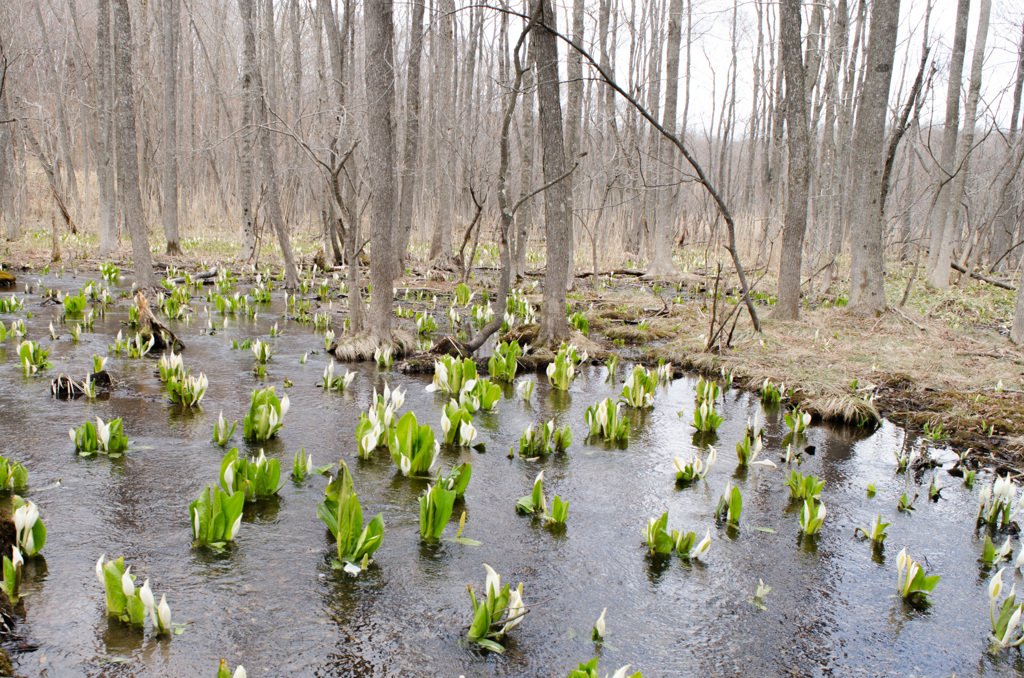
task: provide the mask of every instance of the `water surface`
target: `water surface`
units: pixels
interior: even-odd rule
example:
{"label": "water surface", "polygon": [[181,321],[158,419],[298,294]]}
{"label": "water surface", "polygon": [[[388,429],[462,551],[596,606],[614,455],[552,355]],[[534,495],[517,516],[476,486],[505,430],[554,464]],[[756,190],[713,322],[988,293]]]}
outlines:
{"label": "water surface", "polygon": [[[750,417],[759,414],[766,427],[765,456],[778,462],[786,428],[778,413],[764,413],[755,397],[730,389],[720,402],[719,459],[706,481],[678,490],[671,458],[699,451],[691,439],[695,380],[686,377],[659,391],[653,411],[630,413],[633,429],[627,450],[585,441],[584,408],[622,388],[607,382],[605,367],[587,366],[568,393],[552,392],[541,377],[529,406],[511,397],[473,420],[488,451],[443,450],[441,465],[472,461],[465,534],[483,545],[423,544],[418,537],[418,497],[426,483],[401,477],[385,453],[370,462],[357,459],[354,432],[359,413],[385,381],[408,392],[404,408],[437,428],[445,397],[425,392],[429,379],[352,363],[357,376],[347,394],[326,394],[315,385],[327,362],[321,335],[283,318],[280,296],[255,319],[213,317],[221,331],[207,335],[203,300],[193,324],[171,323],[187,343],[185,365],[210,377],[202,409],[183,413],[165,400],[152,359],[109,358],[108,368],[122,384],[107,400],[59,402],[50,397],[49,378],[62,371],[80,378],[124,326],[126,308],[114,308],[76,345],[59,322],[61,310],[29,295],[29,336],[50,348],[55,368],[33,377],[23,376],[12,338],[0,345],[0,453],[24,462],[49,534],[43,560],[26,567],[19,640],[7,643],[23,676],[213,676],[220,658],[245,665],[250,676],[460,676],[558,677],[595,655],[589,629],[607,607],[608,642],[600,648],[602,675],[628,663],[648,678],[700,675],[1010,675],[1024,669],[1018,652],[988,655],[988,584],[993,573],[978,564],[982,536],[974,529],[975,497],[958,479],[939,471],[942,499],[935,504],[921,496],[912,515],[895,511],[900,493],[927,495],[927,481],[896,474],[893,452],[907,442],[903,430],[887,423],[875,431],[812,426],[802,472],[824,477],[828,518],[818,539],[803,539],[784,481],[785,466],[737,471],[734,447]],[[383,511],[387,531],[370,570],[356,578],[331,570],[332,544],[315,511],[327,479],[285,483],[277,500],[248,506],[238,538],[223,554],[192,548],[187,505],[216,476],[225,450],[210,442],[218,412],[241,422],[253,388],[274,384],[280,394],[286,377],[292,406],[279,437],[262,446],[289,474],[293,455],[304,447],[318,465],[343,459],[350,465],[366,518]],[[121,556],[169,602],[176,622],[188,622],[185,632],[167,641],[107,619],[102,589],[92,570],[99,555]],[[522,582],[530,613],[510,636],[504,656],[478,651],[463,641],[471,613],[466,584],[483,587],[485,562],[514,585]],[[699,562],[649,560],[640,536],[648,519],[668,510],[670,528],[712,532],[712,550]],[[121,417],[134,447],[122,460],[76,458],[67,430],[95,417]],[[550,418],[572,426],[575,440],[569,452],[537,463],[506,457],[525,425]],[[928,611],[914,611],[896,599],[895,554],[903,547],[943,576]],[[570,501],[565,532],[553,532],[512,510],[543,468],[547,493]],[[740,530],[732,533],[714,520],[715,503],[729,482],[740,486],[744,501]],[[270,341],[275,353],[263,382],[253,377],[251,352],[231,349],[230,340],[258,336]],[[893,526],[881,553],[852,534],[878,513]],[[748,602],[760,579],[772,587],[763,611]],[[74,291],[85,281],[44,278],[48,286]],[[261,448],[241,441],[241,423],[232,443],[249,455]],[[46,328],[52,319],[63,336],[53,343]],[[275,321],[284,335],[268,338]]]}

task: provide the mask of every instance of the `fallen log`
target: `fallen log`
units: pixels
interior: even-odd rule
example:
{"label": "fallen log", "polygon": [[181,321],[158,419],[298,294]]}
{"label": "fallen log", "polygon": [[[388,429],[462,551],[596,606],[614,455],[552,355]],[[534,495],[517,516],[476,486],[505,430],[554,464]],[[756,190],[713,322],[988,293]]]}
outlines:
{"label": "fallen log", "polygon": [[[968,274],[972,277],[997,287],[1011,291],[1016,291],[1015,287],[1003,281],[988,277],[985,276],[973,271]],[[968,273],[967,269],[955,262],[951,262],[951,268],[961,273]]]}

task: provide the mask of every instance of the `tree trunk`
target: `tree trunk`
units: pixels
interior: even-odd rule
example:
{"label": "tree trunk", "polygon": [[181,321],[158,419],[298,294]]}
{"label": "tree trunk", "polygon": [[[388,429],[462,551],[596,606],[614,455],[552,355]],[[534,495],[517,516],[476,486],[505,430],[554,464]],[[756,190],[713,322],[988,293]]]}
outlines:
{"label": "tree trunk", "polygon": [[[1019,191],[1019,184],[1011,179],[999,201],[1001,208],[997,215],[990,255],[991,266],[990,273],[1000,270],[1000,266],[1007,263],[1004,255],[1012,244],[1011,239],[1015,231],[1016,224],[1015,213]],[[1024,92],[1024,24],[1022,24],[1021,36],[1018,48],[1017,74],[1013,92],[1010,130],[1007,146],[1007,153],[1012,155],[1018,130],[1018,118],[1021,110],[1022,96]]]}
{"label": "tree trunk", "polygon": [[65,105],[65,94],[60,82],[60,75],[55,64],[60,62],[52,50],[48,31],[41,13],[40,0],[36,0],[34,7],[36,19],[41,33],[44,55],[42,59],[53,82],[56,102],[57,124],[60,154],[54,154],[55,169],[60,170],[61,164],[56,158],[63,158],[63,178],[65,190],[70,197],[74,208],[74,221],[81,221],[81,200],[78,188],[70,130]]}
{"label": "tree trunk", "polygon": [[116,88],[117,146],[117,174],[118,192],[121,197],[123,214],[132,243],[132,255],[137,287],[148,288],[156,286],[156,279],[153,273],[148,234],[143,207],[139,179],[132,58],[133,43],[131,17],[128,6],[128,0],[114,0],[113,12],[115,57],[114,62],[114,77]]}
{"label": "tree trunk", "polygon": [[178,174],[177,151],[177,66],[179,15],[179,0],[163,0],[163,15],[162,19],[164,96],[163,107],[164,139],[164,161],[162,169],[162,203],[161,212],[165,236],[167,241],[166,252],[169,255],[181,254],[178,230]]}
{"label": "tree trunk", "polygon": [[[523,88],[520,127],[520,196],[525,196],[532,190],[534,146],[536,135],[534,124],[534,107],[535,93],[532,58],[532,49],[523,77]],[[519,277],[525,274],[527,256],[534,212],[534,198],[527,198],[515,215],[515,227],[514,250],[511,256],[514,276]]]}
{"label": "tree trunk", "polygon": [[97,168],[99,189],[100,215],[100,256],[107,256],[117,243],[116,203],[117,199],[114,171],[114,138],[112,124],[114,105],[110,32],[110,19],[111,15],[110,0],[97,0],[97,63],[96,76],[98,140]]}
{"label": "tree trunk", "polygon": [[241,83],[242,125],[239,178],[239,198],[242,209],[243,235],[243,245],[240,259],[250,264],[255,261],[257,246],[253,188],[256,132],[254,128],[255,86],[250,64],[254,64],[257,58],[254,29],[250,28],[254,20],[253,0],[239,0],[239,6],[243,20],[242,78]]}
{"label": "tree trunk", "polygon": [[253,115],[259,149],[259,156],[266,196],[266,208],[268,217],[277,235],[282,254],[285,274],[285,288],[296,289],[299,285],[299,280],[290,243],[288,231],[284,220],[280,202],[280,189],[277,178],[274,154],[267,127],[268,117],[268,106],[267,97],[258,63],[255,57],[255,22],[253,0],[238,0],[242,22],[245,59],[243,65],[244,81],[249,82],[252,89]]}
{"label": "tree trunk", "polygon": [[437,192],[437,209],[429,256],[434,265],[440,268],[451,268],[451,234],[453,214],[453,183],[455,179],[454,118],[454,95],[452,86],[454,69],[454,30],[453,26],[454,0],[439,0],[438,30],[435,34],[438,55],[435,75],[437,132],[439,185]]}
{"label": "tree trunk", "polygon": [[[662,124],[668,131],[675,133],[677,128],[677,115],[682,12],[683,0],[670,0],[668,11],[668,28],[666,38],[666,93]],[[676,215],[671,208],[671,191],[665,188],[660,188],[661,199],[658,218],[653,225],[651,262],[646,273],[647,277],[667,277],[676,273],[672,258],[675,231]],[[674,145],[664,141],[659,133],[660,159],[663,168],[672,168],[672,173],[663,172],[671,183],[676,180],[675,168],[676,156]]]}
{"label": "tree trunk", "polygon": [[262,13],[263,24],[262,29],[263,46],[264,50],[263,57],[266,76],[263,89],[266,105],[274,110],[278,108],[279,81],[278,72],[278,52],[274,12],[275,6],[274,0],[263,0],[263,7],[255,11]]}
{"label": "tree trunk", "polygon": [[851,283],[849,299],[850,308],[865,314],[879,314],[885,309],[883,223],[881,192],[886,146],[885,125],[898,29],[900,0],[875,0],[872,9],[864,79],[860,93],[854,132],[851,231]]}
{"label": "tree trunk", "polygon": [[[565,131],[566,143],[566,166],[574,166],[581,152],[583,88],[582,58],[578,50],[569,49],[566,57],[568,82],[567,89]],[[572,289],[574,281],[574,250],[573,196],[579,182],[573,175],[565,181],[569,182],[568,198],[569,222],[569,250],[568,257],[569,263],[566,283],[567,289]],[[574,44],[582,46],[584,42],[584,0],[573,0],[573,11],[572,18],[573,24],[572,39]]]}
{"label": "tree trunk", "polygon": [[569,335],[565,306],[566,296],[565,282],[568,274],[570,247],[570,221],[571,217],[568,182],[555,181],[565,173],[565,155],[559,87],[557,38],[553,30],[557,30],[556,16],[550,0],[533,0],[531,14],[542,24],[534,29],[532,47],[535,53],[543,172],[545,183],[556,182],[545,191],[545,227],[547,255],[540,328],[538,338],[539,344],[555,346]]}
{"label": "tree trunk", "polygon": [[417,165],[420,131],[420,71],[423,46],[423,20],[425,0],[415,0],[412,7],[410,29],[410,49],[406,83],[406,118],[398,228],[398,265],[395,272],[396,277],[402,277],[404,260],[407,255],[411,236],[414,204],[418,170]]}
{"label": "tree trunk", "polygon": [[298,133],[303,129],[301,114],[303,97],[302,84],[303,71],[302,66],[301,41],[301,12],[298,0],[290,0],[289,9],[291,27],[290,36],[292,63],[291,73],[292,101],[292,125]]}
{"label": "tree trunk", "polygon": [[367,160],[372,192],[370,209],[371,239],[370,278],[372,289],[368,320],[370,337],[378,344],[392,344],[392,318],[393,282],[398,256],[393,246],[395,226],[394,211],[395,187],[395,146],[392,124],[395,94],[394,55],[394,33],[392,0],[376,0],[364,4],[364,25],[366,44],[365,86],[367,101],[367,143],[369,150]]}
{"label": "tree trunk", "polygon": [[948,214],[952,208],[955,216],[959,211],[959,205],[952,204],[950,181],[956,171],[957,147],[962,76],[965,53],[970,0],[958,0],[956,23],[948,81],[945,119],[943,131],[936,199],[930,217],[931,239],[927,272],[930,283],[938,289],[948,289],[953,245],[954,228],[957,222],[956,218],[952,219],[953,226],[949,226]]}
{"label": "tree trunk", "polygon": [[[950,208],[947,213],[947,221],[944,228],[944,235],[948,232],[952,234],[949,244],[950,248],[950,261],[952,261],[952,250],[959,238],[960,230],[959,221],[960,205],[963,198],[966,181],[970,171],[970,158],[974,145],[974,136],[980,90],[982,82],[982,70],[985,56],[984,51],[987,38],[992,0],[981,0],[977,32],[972,61],[968,94],[965,109],[963,133],[960,138],[956,176],[951,180],[950,195]],[[943,258],[943,253],[940,249],[940,264]],[[943,246],[947,245],[944,238]]]}
{"label": "tree trunk", "polygon": [[803,243],[806,229],[809,183],[809,149],[807,119],[807,107],[801,35],[801,0],[782,0],[780,12],[780,41],[782,66],[784,70],[786,90],[786,120],[789,158],[788,189],[779,272],[777,303],[773,316],[782,320],[796,320],[799,314]]}
{"label": "tree trunk", "polygon": [[[20,235],[20,230],[17,219],[13,210],[13,191],[16,180],[14,173],[13,153],[14,149],[13,136],[15,126],[11,124],[0,124],[0,235],[10,241],[16,240]],[[7,93],[0,87],[0,120],[8,120],[12,118],[7,103]],[[1,57],[0,62],[0,70],[4,69],[7,65],[6,57]]]}

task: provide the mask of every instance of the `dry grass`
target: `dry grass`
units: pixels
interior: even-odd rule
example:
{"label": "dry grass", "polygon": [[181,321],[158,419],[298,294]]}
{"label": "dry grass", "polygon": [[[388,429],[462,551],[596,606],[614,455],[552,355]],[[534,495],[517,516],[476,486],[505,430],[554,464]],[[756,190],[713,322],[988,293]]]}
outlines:
{"label": "dry grass", "polygon": [[[344,337],[339,340],[330,348],[330,352],[340,361],[375,361],[374,352],[383,345],[374,338],[364,334],[350,337]],[[416,339],[413,334],[403,329],[395,329],[392,334],[392,341],[388,346],[392,351],[393,360],[397,360],[413,353],[416,348]]]}
{"label": "dry grass", "polygon": [[823,419],[859,423],[885,417],[914,429],[941,427],[955,444],[993,450],[1008,436],[1024,429],[1024,356],[999,333],[974,327],[969,330],[955,328],[941,318],[925,318],[909,312],[907,320],[891,310],[879,318],[865,318],[835,307],[803,312],[799,322],[764,321],[761,336],[747,329],[740,330],[732,348],[717,354],[703,353],[697,337],[685,335],[653,352],[651,357],[662,357],[712,376],[732,373],[734,380],[747,388],[758,389],[766,378],[794,390],[793,403]]}

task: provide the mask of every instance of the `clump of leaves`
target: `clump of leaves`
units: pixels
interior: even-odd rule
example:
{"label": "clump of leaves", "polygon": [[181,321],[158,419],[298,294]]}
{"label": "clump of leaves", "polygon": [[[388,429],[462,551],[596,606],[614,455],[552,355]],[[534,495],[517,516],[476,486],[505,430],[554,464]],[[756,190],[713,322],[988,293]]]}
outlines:
{"label": "clump of leaves", "polygon": [[120,457],[128,448],[128,441],[123,432],[123,422],[121,418],[117,418],[105,423],[98,416],[95,424],[87,421],[77,428],[69,429],[69,436],[75,445],[76,451],[82,456],[89,457],[98,454],[104,454],[112,458]]}
{"label": "clump of leaves", "polygon": [[568,509],[568,503],[556,495],[553,500],[549,511],[543,488],[543,470],[536,477],[531,494],[520,498],[516,503],[516,511],[522,514],[542,516],[544,523],[562,525],[566,521]]}
{"label": "clump of leaves", "polygon": [[566,451],[572,443],[572,432],[568,424],[559,429],[555,425],[554,420],[550,420],[539,425],[536,430],[532,424],[525,427],[519,442],[519,457],[532,458],[545,456],[552,453]]}
{"label": "clump of leaves", "polygon": [[686,485],[698,480],[703,480],[709,472],[716,459],[717,454],[714,447],[709,446],[709,453],[706,460],[702,460],[700,456],[695,454],[689,461],[687,461],[679,457],[674,458],[673,462],[676,469],[676,483],[682,485]]}
{"label": "clump of leaves", "polygon": [[585,410],[585,417],[590,429],[590,435],[608,441],[623,445],[628,443],[630,425],[629,420],[621,416],[621,404],[614,404],[610,397],[591,406]]}
{"label": "clump of leaves", "polygon": [[863,537],[879,545],[883,543],[887,536],[886,532],[886,528],[890,526],[890,523],[883,523],[880,514],[874,518],[869,526],[865,527],[857,527],[854,531],[855,536],[859,534]]}
{"label": "clump of leaves", "polygon": [[733,487],[730,482],[726,487],[725,491],[719,500],[715,513],[717,518],[726,520],[731,525],[738,525],[742,509],[742,497],[738,487]]}
{"label": "clump of leaves", "polygon": [[793,500],[805,500],[809,499],[816,500],[819,498],[824,485],[824,481],[818,479],[814,476],[810,474],[805,476],[794,469],[786,479],[786,484],[790,489],[790,495]]}
{"label": "clump of leaves", "polygon": [[578,374],[577,366],[589,358],[585,350],[581,352],[576,346],[563,343],[559,349],[553,362],[548,365],[546,372],[552,387],[559,390],[568,390],[569,386]]}
{"label": "clump of leaves", "polygon": [[940,580],[940,575],[927,576],[921,564],[909,557],[904,547],[898,555],[896,562],[898,578],[898,593],[906,602],[920,606],[926,606],[929,602],[928,598]]}
{"label": "clump of leaves", "polygon": [[653,407],[654,395],[658,382],[658,376],[640,365],[635,365],[624,384],[619,398],[629,406],[635,408],[648,408]]}
{"label": "clump of leaves", "polygon": [[317,507],[317,517],[324,521],[335,540],[336,550],[336,557],[332,562],[332,567],[357,575],[368,566],[371,556],[381,546],[384,530],[384,521],[381,513],[377,514],[368,524],[364,526],[361,506],[353,487],[352,477],[342,459],[339,475],[330,482],[325,490],[324,500]]}
{"label": "clump of leaves", "polygon": [[516,359],[525,353],[518,343],[514,342],[503,342],[498,346],[493,355],[489,358],[488,365],[488,371],[492,378],[499,381],[510,382],[514,380],[518,364]]}
{"label": "clump of leaves", "polygon": [[522,583],[514,590],[507,584],[502,588],[499,575],[488,565],[484,564],[487,574],[485,587],[486,593],[479,601],[471,584],[467,588],[473,603],[473,619],[468,632],[469,640],[487,649],[500,654],[505,652],[501,642],[506,634],[513,628],[519,624],[527,612],[522,599]]}

